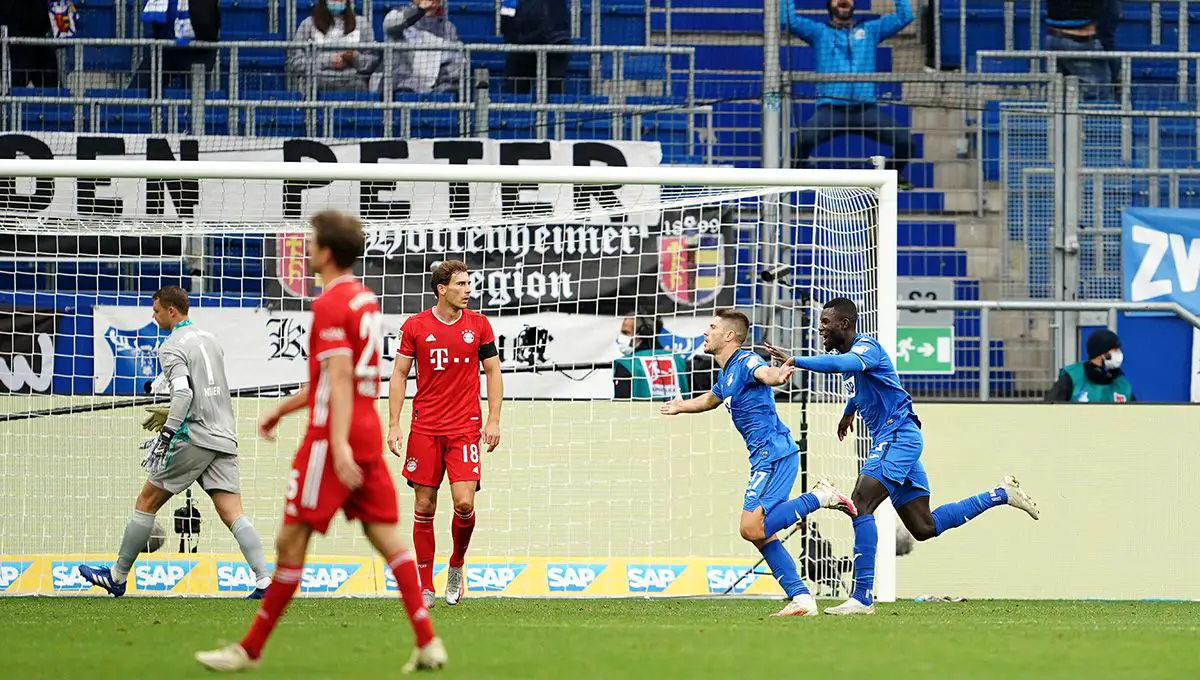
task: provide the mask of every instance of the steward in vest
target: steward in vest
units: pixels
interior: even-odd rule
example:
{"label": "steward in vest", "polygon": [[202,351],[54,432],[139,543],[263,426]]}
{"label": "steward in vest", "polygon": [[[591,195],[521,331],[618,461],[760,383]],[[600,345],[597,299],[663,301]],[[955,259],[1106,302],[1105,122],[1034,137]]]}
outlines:
{"label": "steward in vest", "polygon": [[1092,333],[1087,342],[1088,360],[1069,365],[1062,369],[1058,379],[1044,398],[1050,402],[1079,402],[1122,403],[1136,401],[1132,386],[1121,369],[1123,359],[1118,336],[1110,330],[1101,329]]}

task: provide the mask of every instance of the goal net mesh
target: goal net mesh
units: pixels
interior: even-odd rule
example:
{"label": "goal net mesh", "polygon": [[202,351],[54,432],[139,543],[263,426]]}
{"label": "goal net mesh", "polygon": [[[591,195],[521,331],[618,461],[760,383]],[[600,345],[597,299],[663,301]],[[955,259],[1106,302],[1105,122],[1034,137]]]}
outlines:
{"label": "goal net mesh", "polygon": [[[699,348],[713,310],[735,306],[751,315],[753,350],[766,341],[801,353],[822,352],[817,327],[820,307],[830,297],[845,296],[859,303],[862,332],[878,332],[879,190],[871,187],[552,184],[524,183],[517,167],[505,183],[287,180],[286,163],[276,179],[86,179],[73,177],[0,179],[0,291],[0,350],[0,565],[0,593],[84,593],[74,565],[111,562],[145,475],[139,465],[144,405],[167,398],[145,392],[159,371],[156,350],[166,335],[151,322],[151,293],[166,284],[189,290],[193,321],[221,341],[238,421],[241,486],[245,511],[268,545],[278,526],[291,458],[302,435],[302,413],[285,420],[274,443],[255,436],[259,414],[305,379],[310,305],[321,284],[306,272],[307,217],[321,208],[343,209],[362,216],[368,233],[366,255],[356,270],[379,295],[385,316],[385,375],[390,375],[395,333],[406,317],[434,304],[427,273],[438,260],[464,259],[471,269],[472,307],[490,317],[506,377],[501,447],[483,457],[483,479],[468,564],[468,591],[512,595],[577,594],[780,594],[771,577],[754,574],[734,585],[758,553],[738,537],[737,521],[748,476],[747,451],[724,409],[667,419],[657,413],[662,399],[706,392],[718,370]],[[135,593],[236,594],[252,584],[237,547],[197,484],[191,502],[180,493],[157,514],[164,544],[142,556],[130,579]],[[777,394],[780,413],[802,446],[806,470],[794,493],[824,476],[848,491],[857,473],[861,446],[833,434],[847,394],[839,376],[799,375]],[[356,527],[339,519],[313,546],[304,592],[373,595],[393,587]],[[852,541],[848,520],[820,512],[788,544],[808,581],[827,594],[844,594]],[[437,518],[439,592],[449,551],[450,498],[444,490]],[[411,495],[400,482],[404,459],[387,455],[401,498],[403,534],[410,531]],[[632,332],[627,356],[617,338]]]}

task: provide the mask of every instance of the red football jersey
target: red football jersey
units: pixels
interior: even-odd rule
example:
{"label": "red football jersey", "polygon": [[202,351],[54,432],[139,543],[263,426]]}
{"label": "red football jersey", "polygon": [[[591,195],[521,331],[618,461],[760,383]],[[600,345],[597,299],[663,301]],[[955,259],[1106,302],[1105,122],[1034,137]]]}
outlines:
{"label": "red football jersey", "polygon": [[381,391],[380,369],[381,349],[383,345],[382,318],[375,294],[354,277],[344,276],[329,282],[324,291],[312,304],[313,319],[309,337],[309,417],[307,438],[311,440],[328,438],[329,429],[329,404],[330,388],[327,375],[322,371],[321,362],[332,356],[341,354],[350,357],[353,367],[354,386],[350,440],[356,460],[382,456],[382,430],[376,404]]}
{"label": "red football jersey", "polygon": [[496,355],[494,334],[489,321],[481,314],[465,309],[454,323],[445,323],[429,309],[408,318],[402,326],[398,355],[414,359],[417,370],[417,393],[414,400],[411,430],[416,433],[432,435],[454,435],[482,429],[479,374],[482,359]]}

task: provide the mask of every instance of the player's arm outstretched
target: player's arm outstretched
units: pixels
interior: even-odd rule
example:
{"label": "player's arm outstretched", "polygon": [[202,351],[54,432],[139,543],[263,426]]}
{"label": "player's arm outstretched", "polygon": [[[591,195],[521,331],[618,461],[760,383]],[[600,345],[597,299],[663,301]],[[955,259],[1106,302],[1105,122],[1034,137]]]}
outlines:
{"label": "player's arm outstretched", "polygon": [[407,381],[413,365],[413,358],[399,353],[394,360],[392,375],[389,386],[389,415],[387,441],[388,448],[395,456],[403,456],[402,437],[400,418],[406,397]]}
{"label": "player's arm outstretched", "polygon": [[674,415],[682,413],[702,413],[717,408],[722,402],[713,392],[709,391],[699,396],[686,400],[677,398],[662,405],[659,412],[665,415]]}
{"label": "player's arm outstretched", "polygon": [[279,422],[283,417],[306,407],[309,393],[309,385],[305,384],[297,391],[280,402],[272,409],[260,417],[258,428],[259,436],[270,441],[275,441],[275,430]]}
{"label": "player's arm outstretched", "polygon": [[803,357],[790,357],[781,349],[765,343],[764,345],[773,360],[785,365],[792,364],[797,368],[823,373],[856,373],[865,371],[867,367],[865,362],[859,355],[852,353],[823,355]]}
{"label": "player's arm outstretched", "polygon": [[486,378],[486,389],[488,405],[488,417],[482,432],[482,437],[488,452],[493,452],[500,442],[500,415],[503,396],[503,382],[499,356],[495,355],[484,359],[482,363]]}

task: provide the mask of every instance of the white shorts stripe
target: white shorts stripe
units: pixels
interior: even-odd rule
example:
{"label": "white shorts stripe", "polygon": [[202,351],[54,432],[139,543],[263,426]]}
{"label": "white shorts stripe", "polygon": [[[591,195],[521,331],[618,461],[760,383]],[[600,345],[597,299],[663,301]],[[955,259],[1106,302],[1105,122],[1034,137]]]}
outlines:
{"label": "white shorts stripe", "polygon": [[319,376],[314,401],[312,417],[314,426],[319,427],[324,427],[328,424],[329,410],[330,384],[329,375],[323,368]]}
{"label": "white shorts stripe", "polygon": [[303,489],[301,495],[301,507],[315,509],[319,500],[320,490],[328,446],[328,440],[317,440],[312,443]]}

